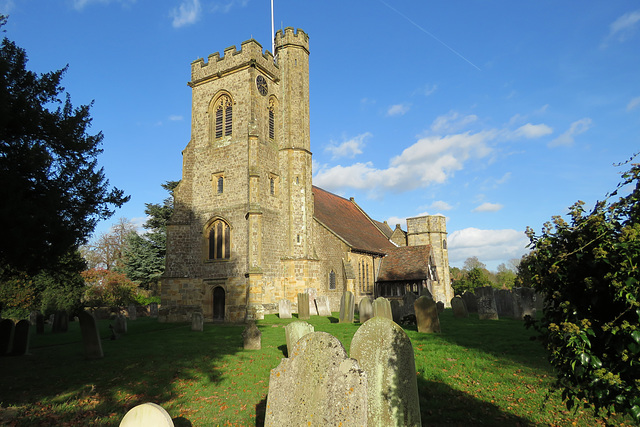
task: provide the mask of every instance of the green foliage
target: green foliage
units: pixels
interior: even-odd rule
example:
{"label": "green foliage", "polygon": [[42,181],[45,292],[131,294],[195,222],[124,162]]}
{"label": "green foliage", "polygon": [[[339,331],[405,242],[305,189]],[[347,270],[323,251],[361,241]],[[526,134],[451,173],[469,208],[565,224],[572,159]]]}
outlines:
{"label": "green foliage", "polygon": [[487,286],[492,286],[488,271],[480,267],[474,267],[468,271],[462,270],[464,273],[460,279],[452,281],[452,285],[455,295],[462,295],[465,291],[469,291],[473,292],[476,288]]}
{"label": "green foliage", "polygon": [[[542,235],[537,235],[529,228],[527,232],[531,242],[532,252],[522,262],[523,280],[529,281],[534,288],[546,295],[544,316],[537,326],[557,374],[556,386],[561,389],[569,407],[584,401],[598,409],[629,413],[640,423],[640,289],[639,285],[640,243],[640,166],[632,163],[630,170],[622,175],[623,181],[607,199],[597,203],[591,212],[586,213],[581,201],[570,207],[569,222],[557,216],[543,226]],[[614,202],[610,199],[630,187],[629,192]]]}
{"label": "green foliage", "polygon": [[[114,207],[118,207],[128,200],[121,190],[110,189],[102,169],[98,168],[97,157],[102,151],[99,147],[103,138],[102,134],[91,135],[87,133],[91,121],[89,104],[73,108],[69,95],[61,96],[63,89],[60,85],[65,69],[39,75],[26,69],[27,57],[25,51],[4,36],[0,48],[0,183],[0,222],[6,225],[0,243],[0,263],[31,274],[50,267],[86,240],[99,220],[111,217]],[[5,21],[4,16],[0,21],[0,27]]]}
{"label": "green foliage", "polygon": [[91,307],[108,307],[115,308],[125,306],[135,301],[136,297],[137,286],[122,273],[104,269],[91,269],[81,273],[86,285],[86,287],[83,298],[84,305]]}

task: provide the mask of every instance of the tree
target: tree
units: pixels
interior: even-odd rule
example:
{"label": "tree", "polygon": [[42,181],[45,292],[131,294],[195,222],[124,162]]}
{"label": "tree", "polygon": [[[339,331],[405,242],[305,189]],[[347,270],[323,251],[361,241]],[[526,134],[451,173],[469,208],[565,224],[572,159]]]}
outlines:
{"label": "tree", "polygon": [[466,259],[463,266],[463,270],[470,271],[475,268],[483,269],[486,270],[486,265],[480,261],[479,260],[477,256],[473,256]]}
{"label": "tree", "polygon": [[504,263],[497,266],[497,274],[495,275],[496,281],[497,286],[504,289],[511,289],[514,285],[516,275],[516,271],[515,271],[510,268]]}
{"label": "tree", "polygon": [[[597,203],[591,212],[585,213],[583,202],[578,202],[570,208],[568,223],[558,215],[545,224],[541,234],[537,235],[529,228],[527,232],[533,252],[522,261],[522,269],[526,271],[524,280],[529,280],[536,290],[546,295],[543,318],[536,326],[549,353],[550,360],[557,372],[556,385],[562,392],[568,406],[585,401],[597,410],[627,412],[640,422],[640,274],[640,164],[631,164],[630,170],[622,174],[622,183],[603,201]],[[623,190],[629,193],[614,200]]]}
{"label": "tree", "polygon": [[[66,68],[39,75],[26,69],[27,57],[25,51],[4,36],[0,49],[0,183],[0,222],[5,225],[0,245],[0,266],[7,266],[30,273],[52,267],[65,256],[75,251],[78,246],[85,242],[99,220],[110,217],[114,211],[130,198],[117,188],[111,189],[102,169],[97,167],[97,157],[101,152],[102,132],[91,136],[88,132],[91,122],[88,105],[73,108],[68,94],[63,98],[60,84]],[[6,22],[6,17],[0,15],[0,27]]]}
{"label": "tree", "polygon": [[123,260],[129,240],[132,235],[136,235],[136,224],[125,218],[120,218],[111,228],[109,231],[101,234],[92,242],[80,248],[90,270],[95,268],[119,271],[124,270],[124,262]]}

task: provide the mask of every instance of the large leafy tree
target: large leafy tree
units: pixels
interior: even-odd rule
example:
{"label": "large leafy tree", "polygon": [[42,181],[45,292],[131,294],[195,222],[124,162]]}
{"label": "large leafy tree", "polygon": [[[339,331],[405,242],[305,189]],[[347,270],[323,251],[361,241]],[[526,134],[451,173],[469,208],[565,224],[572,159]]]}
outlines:
{"label": "large leafy tree", "polygon": [[622,183],[604,201],[598,202],[590,212],[586,212],[581,201],[570,207],[569,222],[558,216],[544,225],[540,236],[528,229],[532,252],[523,259],[519,273],[519,280],[530,282],[536,290],[545,294],[545,311],[537,327],[549,354],[550,360],[557,372],[556,386],[561,389],[569,407],[584,402],[600,410],[630,413],[640,423],[640,179],[640,164],[631,164],[630,170],[624,173]]}
{"label": "large leafy tree", "polygon": [[[101,152],[102,133],[88,134],[91,121],[88,104],[73,108],[68,94],[62,96],[61,80],[66,69],[40,74],[27,70],[26,52],[4,36],[0,48],[0,183],[0,222],[4,225],[0,246],[0,267],[9,267],[30,273],[53,266],[83,243],[94,229],[99,220],[110,217],[116,209],[129,199],[117,188],[111,189],[102,169],[97,166],[97,157]],[[0,15],[0,27],[6,22],[6,18]]]}

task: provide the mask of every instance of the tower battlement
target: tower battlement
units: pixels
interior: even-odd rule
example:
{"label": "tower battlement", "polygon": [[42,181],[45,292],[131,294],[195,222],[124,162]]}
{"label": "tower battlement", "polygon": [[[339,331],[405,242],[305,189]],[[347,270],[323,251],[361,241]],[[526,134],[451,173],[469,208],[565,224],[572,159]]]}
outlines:
{"label": "tower battlement", "polygon": [[285,27],[284,32],[281,30],[277,30],[275,37],[275,46],[276,50],[279,48],[284,47],[288,45],[294,45],[299,46],[305,49],[309,54],[309,37],[303,30],[299,29],[296,30],[292,27]]}
{"label": "tower battlement", "polygon": [[242,43],[240,50],[236,50],[236,46],[231,46],[225,49],[221,58],[219,51],[209,55],[207,61],[202,58],[197,59],[191,63],[191,79],[190,86],[213,77],[218,77],[253,64],[268,73],[273,77],[278,76],[278,67],[274,62],[274,58],[272,53],[268,51],[264,51],[261,45],[253,38]]}

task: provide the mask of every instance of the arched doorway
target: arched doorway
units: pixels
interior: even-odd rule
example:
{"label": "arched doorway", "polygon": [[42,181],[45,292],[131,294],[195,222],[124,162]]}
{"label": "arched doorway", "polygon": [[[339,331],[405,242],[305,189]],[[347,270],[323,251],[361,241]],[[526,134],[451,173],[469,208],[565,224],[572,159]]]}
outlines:
{"label": "arched doorway", "polygon": [[213,320],[223,321],[225,317],[225,290],[220,286],[216,286],[213,291]]}

